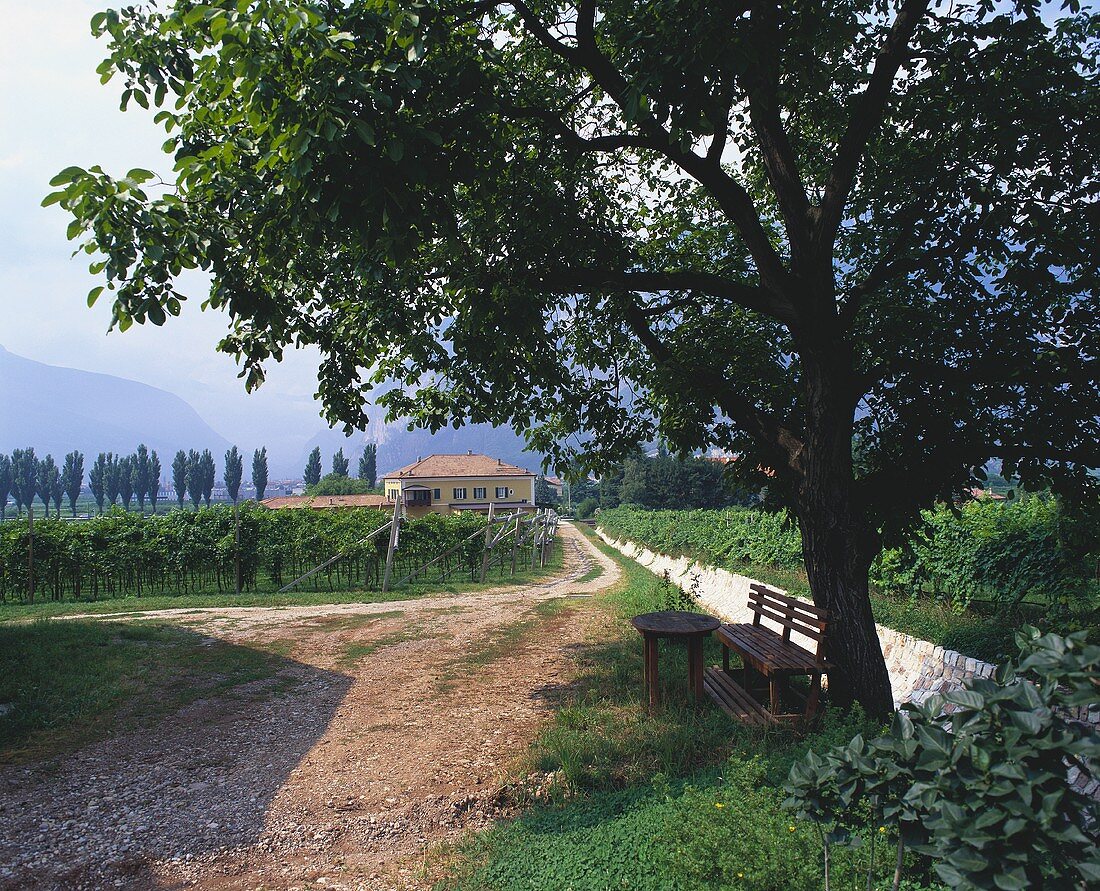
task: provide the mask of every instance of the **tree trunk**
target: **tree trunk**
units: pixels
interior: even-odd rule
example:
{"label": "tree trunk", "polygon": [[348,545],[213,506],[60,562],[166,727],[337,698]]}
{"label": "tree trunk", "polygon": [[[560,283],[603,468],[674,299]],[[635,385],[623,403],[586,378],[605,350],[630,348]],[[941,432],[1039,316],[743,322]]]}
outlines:
{"label": "tree trunk", "polygon": [[869,602],[868,570],[875,553],[874,532],[832,505],[819,505],[816,509],[800,510],[804,558],[814,603],[830,611],[826,657],[833,667],[828,676],[830,702],[845,707],[858,700],[871,715],[884,716],[893,709],[891,686]]}
{"label": "tree trunk", "polygon": [[828,610],[827,659],[833,666],[828,675],[830,701],[844,708],[857,700],[872,715],[883,717],[893,709],[891,686],[870,606],[868,575],[870,566],[880,547],[880,537],[857,499],[852,455],[855,407],[850,398],[850,356],[835,346],[823,352],[803,350],[803,383],[807,409],[805,438],[798,462],[801,473],[795,499],[801,527],[804,559],[814,603]]}

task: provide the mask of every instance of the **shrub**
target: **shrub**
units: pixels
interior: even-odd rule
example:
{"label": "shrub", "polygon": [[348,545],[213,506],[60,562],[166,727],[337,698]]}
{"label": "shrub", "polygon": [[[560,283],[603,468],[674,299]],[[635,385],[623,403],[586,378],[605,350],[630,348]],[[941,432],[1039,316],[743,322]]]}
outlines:
{"label": "shrub", "polygon": [[[1073,789],[1067,781],[1067,765],[1087,771],[1100,755],[1100,735],[1091,726],[1066,719],[1060,711],[1095,701],[1100,647],[1087,645],[1083,633],[1062,637],[1028,628],[1016,635],[1021,656],[1000,668],[995,679],[973,678],[960,689],[899,711],[888,734],[867,743],[859,734],[849,744],[818,754],[812,752],[790,769],[786,807],[820,828],[827,858],[830,846],[864,842],[891,827],[896,833],[900,882],[901,854],[906,847],[934,858],[936,875],[951,887],[1022,891],[1029,888],[1082,886],[1100,881],[1100,851],[1094,834],[1100,814],[1096,802]],[[868,815],[863,822],[852,817],[861,812]]]}

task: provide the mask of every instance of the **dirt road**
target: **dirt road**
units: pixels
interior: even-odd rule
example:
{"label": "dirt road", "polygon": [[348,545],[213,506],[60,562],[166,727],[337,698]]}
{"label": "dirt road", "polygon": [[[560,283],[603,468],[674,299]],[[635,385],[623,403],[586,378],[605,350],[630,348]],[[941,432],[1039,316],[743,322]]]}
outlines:
{"label": "dirt road", "polygon": [[[0,769],[0,888],[418,888],[431,884],[420,868],[426,849],[507,814],[515,794],[502,786],[507,771],[518,763],[569,674],[568,648],[582,639],[590,613],[571,607],[570,598],[595,594],[617,580],[619,568],[569,525],[562,525],[565,563],[555,578],[522,588],[378,604],[156,611],[142,617],[179,622],[199,633],[286,656],[277,675],[181,710],[154,728],[120,734],[53,762]],[[579,582],[597,562],[603,573],[593,581]]]}

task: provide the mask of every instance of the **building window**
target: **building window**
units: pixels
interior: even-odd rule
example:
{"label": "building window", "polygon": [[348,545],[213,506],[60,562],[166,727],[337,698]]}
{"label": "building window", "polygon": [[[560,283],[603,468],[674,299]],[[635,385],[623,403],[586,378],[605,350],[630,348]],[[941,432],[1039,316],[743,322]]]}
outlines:
{"label": "building window", "polygon": [[453,488],[453,499],[457,501],[458,500],[465,500],[467,496],[467,491],[465,487],[459,488]]}
{"label": "building window", "polygon": [[438,488],[436,488],[432,490],[433,492],[433,499],[437,501],[441,499],[441,490]]}
{"label": "building window", "polygon": [[496,499],[502,499],[507,498],[509,494],[509,489],[506,487],[496,487]]}
{"label": "building window", "polygon": [[486,489],[483,487],[474,487],[473,492],[473,499],[476,501],[480,501],[486,499]]}

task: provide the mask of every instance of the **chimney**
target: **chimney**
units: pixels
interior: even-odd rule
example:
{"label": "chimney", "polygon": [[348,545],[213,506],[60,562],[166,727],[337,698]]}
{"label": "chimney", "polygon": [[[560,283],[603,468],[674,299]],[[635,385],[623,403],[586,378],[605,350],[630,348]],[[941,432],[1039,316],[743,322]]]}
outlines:
{"label": "chimney", "polygon": [[497,461],[498,466],[501,466],[502,464],[502,460],[498,458]]}
{"label": "chimney", "polygon": [[472,456],[473,452],[472,453],[472,449],[468,449],[467,454],[468,456]]}
{"label": "chimney", "polygon": [[418,455],[417,458],[417,463],[420,463],[422,460],[422,456]]}

